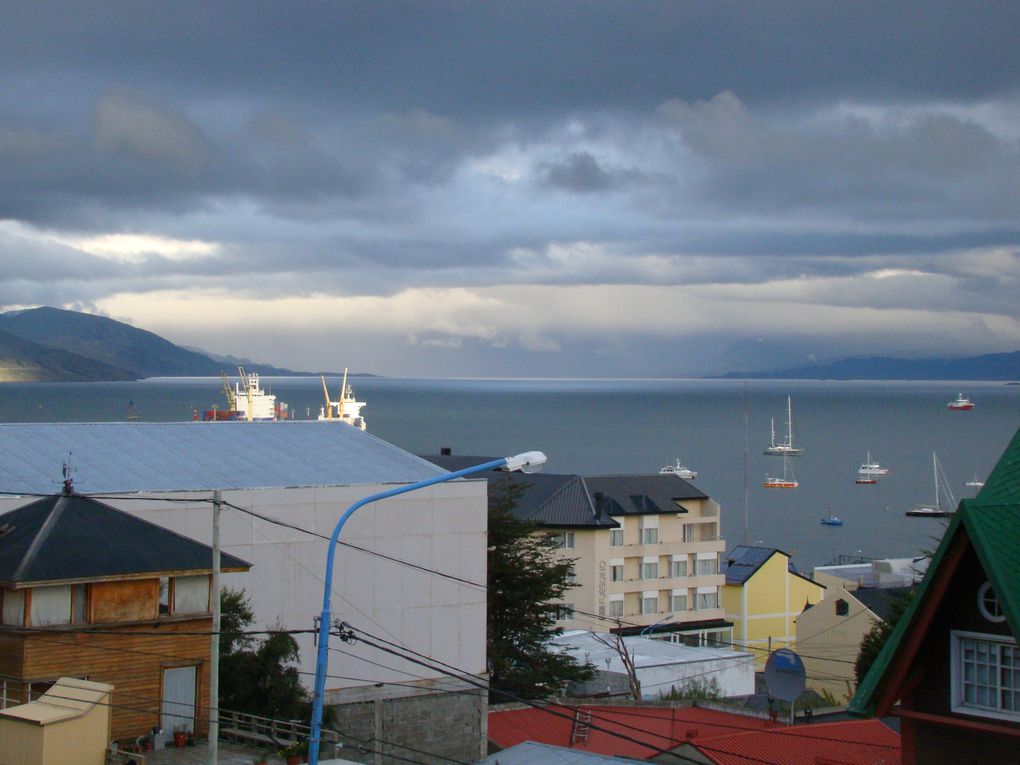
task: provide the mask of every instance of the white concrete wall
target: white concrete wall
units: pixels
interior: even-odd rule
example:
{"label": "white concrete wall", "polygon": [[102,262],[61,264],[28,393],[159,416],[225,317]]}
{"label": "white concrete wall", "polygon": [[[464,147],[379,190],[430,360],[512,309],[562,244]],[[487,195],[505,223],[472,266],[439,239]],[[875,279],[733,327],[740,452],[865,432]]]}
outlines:
{"label": "white concrete wall", "polygon": [[[366,631],[474,675],[485,672],[486,590],[458,582],[342,546],[337,550],[332,599],[332,615]],[[487,494],[484,478],[448,482],[364,506],[346,523],[341,540],[484,586],[486,575]],[[291,629],[310,629],[321,611],[327,541],[224,506],[221,518],[222,550],[250,562],[253,568],[246,574],[224,574],[222,585],[245,590],[254,606],[257,629],[279,624]],[[367,485],[223,491],[224,501],[329,537],[342,512],[355,501],[392,486]],[[362,644],[350,645],[332,639],[329,659],[329,674],[355,679],[327,679],[327,689],[349,688],[381,682],[411,682],[444,677],[442,673],[405,661]],[[212,540],[212,509],[210,492],[96,499],[209,545]],[[295,635],[301,649],[301,668],[307,686],[312,687],[316,660],[312,635]],[[0,513],[30,502],[32,498],[0,501]]]}
{"label": "white concrete wall", "polygon": [[641,685],[642,699],[659,700],[661,693],[668,693],[673,685],[679,687],[684,685],[685,681],[695,678],[701,682],[715,680],[719,685],[721,696],[728,697],[750,695],[754,693],[754,682],[755,670],[753,658],[718,659],[645,668],[638,668],[637,673]]}

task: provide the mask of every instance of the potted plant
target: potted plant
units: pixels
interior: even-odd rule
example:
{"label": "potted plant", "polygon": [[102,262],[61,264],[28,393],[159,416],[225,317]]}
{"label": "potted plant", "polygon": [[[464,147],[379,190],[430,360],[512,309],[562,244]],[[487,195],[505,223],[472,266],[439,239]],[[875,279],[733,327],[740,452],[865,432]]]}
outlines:
{"label": "potted plant", "polygon": [[308,742],[304,740],[302,741],[296,741],[289,744],[278,753],[284,757],[287,765],[296,765],[301,762],[308,752]]}
{"label": "potted plant", "polygon": [[187,727],[185,724],[179,724],[174,727],[173,736],[174,746],[177,748],[183,748],[186,746],[188,734]]}

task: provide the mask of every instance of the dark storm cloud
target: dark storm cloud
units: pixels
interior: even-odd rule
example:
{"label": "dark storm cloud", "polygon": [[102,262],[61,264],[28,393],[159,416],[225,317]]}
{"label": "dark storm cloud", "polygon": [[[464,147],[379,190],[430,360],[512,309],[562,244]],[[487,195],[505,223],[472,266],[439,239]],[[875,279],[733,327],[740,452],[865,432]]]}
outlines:
{"label": "dark storm cloud", "polygon": [[[1012,3],[588,2],[413,2],[189,2],[7,3],[0,16],[0,266],[6,278],[0,303],[38,302],[99,305],[110,296],[209,290],[247,298],[320,295],[371,298],[458,288],[456,310],[427,327],[431,305],[417,294],[376,308],[384,336],[413,335],[424,345],[507,347],[509,316],[540,317],[561,299],[578,313],[554,317],[567,329],[518,328],[524,345],[560,348],[571,364],[588,353],[570,347],[572,335],[654,349],[666,325],[654,318],[638,331],[628,320],[648,297],[637,290],[615,326],[586,326],[587,286],[689,288],[718,300],[671,319],[683,331],[703,315],[730,319],[774,282],[788,304],[811,305],[819,322],[850,326],[826,308],[890,309],[889,335],[905,341],[919,305],[995,309],[998,317],[962,317],[960,324],[1008,326],[1015,314],[1007,297],[1018,284],[1020,176],[1020,4]],[[482,289],[563,287],[534,310]],[[744,324],[701,333],[701,347],[757,329],[768,308],[756,305]],[[135,252],[100,253],[91,236],[139,235]],[[388,315],[424,311],[390,327]],[[209,249],[181,255],[189,241]]]}

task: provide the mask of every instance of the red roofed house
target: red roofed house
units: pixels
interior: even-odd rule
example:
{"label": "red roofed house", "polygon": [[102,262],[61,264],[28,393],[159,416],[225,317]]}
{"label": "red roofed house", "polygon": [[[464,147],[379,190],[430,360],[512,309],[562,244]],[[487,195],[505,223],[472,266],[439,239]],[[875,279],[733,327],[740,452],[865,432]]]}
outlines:
{"label": "red roofed house", "polygon": [[[762,730],[703,737],[698,738],[676,750],[676,755],[687,761],[706,765],[760,765],[764,762],[786,765],[893,765],[900,762],[900,736],[879,720],[845,720],[836,722],[776,727]],[[674,762],[670,755],[657,759],[662,762]]]}
{"label": "red roofed house", "polygon": [[694,706],[619,706],[545,704],[538,708],[529,706],[491,710],[488,719],[490,747],[504,749],[529,741],[606,755],[614,755],[649,760],[665,754],[663,761],[676,761],[666,753],[694,739],[742,731],[758,731],[777,726],[764,716],[748,716]]}

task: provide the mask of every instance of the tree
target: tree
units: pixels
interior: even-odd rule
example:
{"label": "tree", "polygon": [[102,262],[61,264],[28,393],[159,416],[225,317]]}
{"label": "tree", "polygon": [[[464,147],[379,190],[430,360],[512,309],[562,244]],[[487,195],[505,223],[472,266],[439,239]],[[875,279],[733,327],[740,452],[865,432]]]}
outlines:
{"label": "tree", "polygon": [[591,666],[578,664],[571,656],[550,650],[548,642],[560,632],[555,625],[556,618],[548,603],[562,598],[572,585],[569,580],[574,562],[554,556],[557,545],[550,534],[542,534],[538,524],[516,518],[513,511],[525,486],[504,481],[490,485],[488,519],[488,573],[487,658],[490,688],[507,694],[499,700],[515,697],[540,698],[556,693],[567,681],[588,681],[594,674]]}
{"label": "tree", "polygon": [[250,601],[242,590],[223,588],[221,595],[220,671],[220,707],[277,719],[303,719],[310,715],[309,697],[301,684],[298,670],[294,663],[299,659],[299,648],[294,638],[279,625],[275,625],[263,640],[257,641],[244,632],[255,621]]}
{"label": "tree", "polygon": [[911,592],[892,592],[888,594],[888,600],[890,611],[888,619],[875,621],[869,631],[862,640],[854,665],[856,681],[859,686],[903,614],[915,594]]}

